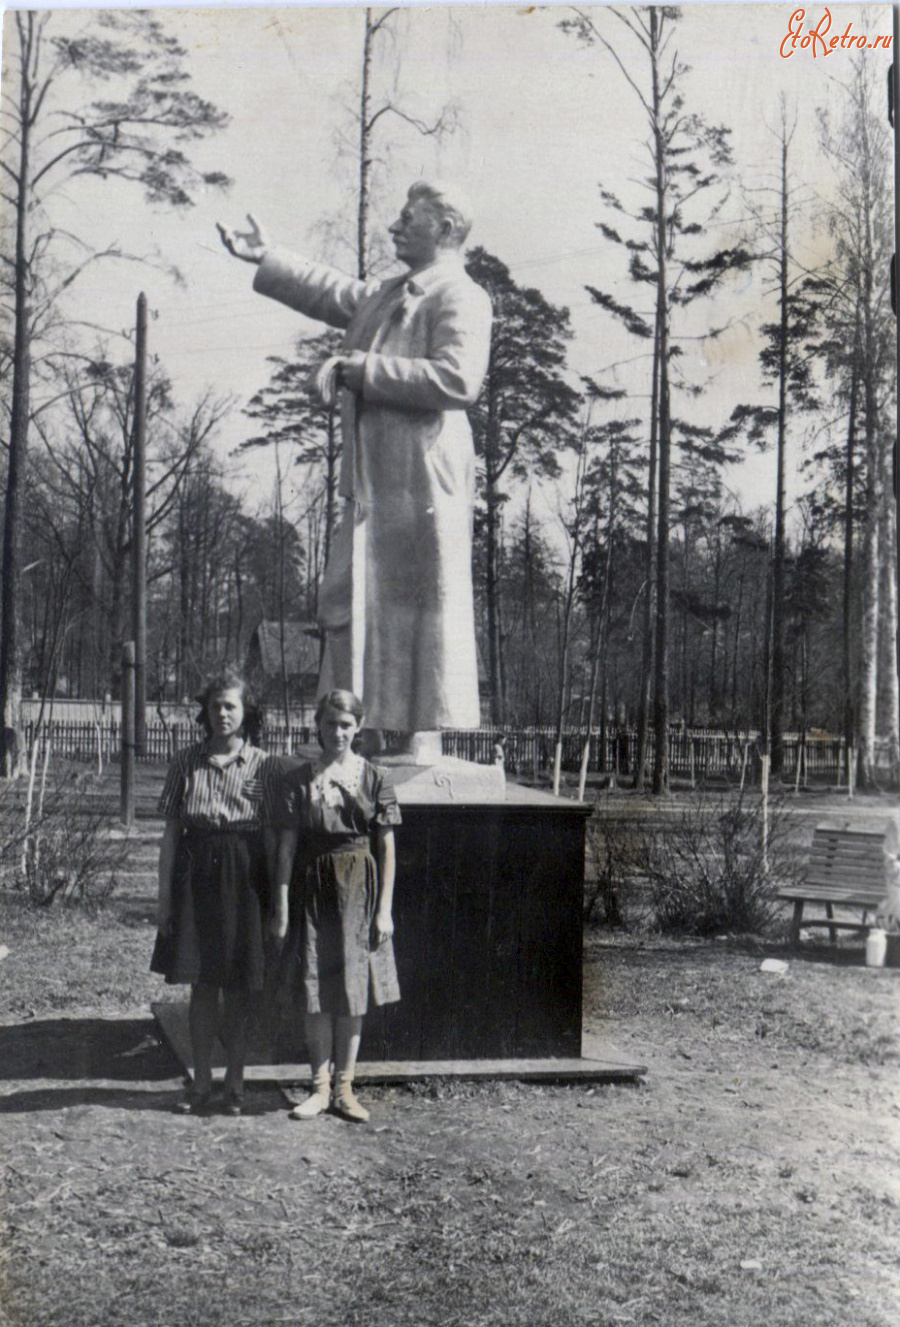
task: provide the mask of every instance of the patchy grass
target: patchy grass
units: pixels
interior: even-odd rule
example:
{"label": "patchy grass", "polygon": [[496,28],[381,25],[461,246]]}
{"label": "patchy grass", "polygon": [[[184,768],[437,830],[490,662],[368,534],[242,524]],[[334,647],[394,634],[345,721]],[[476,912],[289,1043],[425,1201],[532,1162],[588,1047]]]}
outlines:
{"label": "patchy grass", "polygon": [[11,954],[0,969],[3,1018],[32,1017],[90,1007],[99,1013],[120,1014],[124,1011],[147,1007],[151,999],[159,999],[162,983],[148,971],[154,933],[147,922],[152,910],[150,906],[129,914],[110,907],[87,910],[77,904],[61,903],[50,909],[32,904],[22,894],[0,894],[0,933]]}
{"label": "patchy grass", "polygon": [[[795,1063],[809,1054],[830,1057],[835,1065],[868,1065],[888,1067],[896,1063],[898,1044],[897,974],[865,968],[861,944],[834,949],[824,944],[804,949],[802,958],[795,958],[788,949],[751,940],[705,942],[656,939],[606,939],[596,935],[589,939],[584,952],[588,971],[594,971],[604,1015],[632,1024],[637,1034],[649,1044],[699,1043],[702,1062],[713,1062],[725,1047],[740,1043],[744,1054],[782,1051]],[[789,968],[784,977],[760,971],[761,960],[775,956],[788,960]]]}
{"label": "patchy grass", "polygon": [[5,1327],[271,1327],[277,1324],[355,1327],[541,1327],[647,1325],[758,1327],[758,1323],[886,1327],[900,1306],[896,1252],[900,1207],[897,1158],[897,972],[863,968],[860,945],[804,952],[781,978],[758,970],[772,946],[590,934],[585,949],[585,1050],[608,1044],[650,1067],[640,1088],[435,1082],[365,1091],[373,1123],[360,1129],[329,1115],[305,1125],[290,1122],[276,1090],[252,1089],[245,1119],[184,1119],[170,1113],[181,1075],[142,1010],[165,989],[146,969],[154,932],[139,910],[126,921],[112,907],[89,917],[75,909],[34,910],[13,899],[3,909],[3,1024],[0,1034],[3,1241],[0,1250],[0,1323]]}

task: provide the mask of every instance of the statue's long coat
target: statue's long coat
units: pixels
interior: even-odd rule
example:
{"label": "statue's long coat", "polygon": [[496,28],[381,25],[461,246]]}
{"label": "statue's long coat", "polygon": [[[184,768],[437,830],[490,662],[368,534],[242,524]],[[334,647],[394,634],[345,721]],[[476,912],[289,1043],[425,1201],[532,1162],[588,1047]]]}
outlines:
{"label": "statue's long coat", "polygon": [[472,517],[475,487],[474,448],[465,408],[475,402],[488,366],[492,309],[486,293],[467,276],[458,253],[442,252],[437,262],[417,273],[377,283],[354,279],[276,248],[269,251],[257,271],[253,288],[313,318],[346,330],[344,349],[366,352],[362,392],[341,392],[343,450],[340,491],[346,502],[320,590],[320,620],[327,638],[319,693],[333,686],[348,687],[363,698],[368,726],[409,732],[479,725],[479,708],[471,563]]}

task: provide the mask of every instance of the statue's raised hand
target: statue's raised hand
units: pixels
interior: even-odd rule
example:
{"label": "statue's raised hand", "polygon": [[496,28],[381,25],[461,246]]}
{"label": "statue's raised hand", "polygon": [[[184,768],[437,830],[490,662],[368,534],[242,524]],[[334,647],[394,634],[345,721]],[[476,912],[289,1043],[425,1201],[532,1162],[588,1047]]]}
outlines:
{"label": "statue's raised hand", "polygon": [[244,261],[257,264],[261,262],[268,248],[268,240],[255,218],[249,212],[246,217],[251,229],[247,231],[240,231],[216,222],[217,229],[223,244],[232,255]]}

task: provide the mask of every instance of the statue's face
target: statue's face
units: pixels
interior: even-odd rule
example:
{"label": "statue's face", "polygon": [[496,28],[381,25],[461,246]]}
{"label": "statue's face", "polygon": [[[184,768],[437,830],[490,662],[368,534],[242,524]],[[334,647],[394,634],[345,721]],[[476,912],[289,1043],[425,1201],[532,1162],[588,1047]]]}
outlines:
{"label": "statue's face", "polygon": [[427,201],[421,198],[406,202],[398,218],[389,228],[394,244],[397,257],[411,268],[415,269],[426,266],[435,260],[440,241],[445,231],[445,225],[432,210]]}

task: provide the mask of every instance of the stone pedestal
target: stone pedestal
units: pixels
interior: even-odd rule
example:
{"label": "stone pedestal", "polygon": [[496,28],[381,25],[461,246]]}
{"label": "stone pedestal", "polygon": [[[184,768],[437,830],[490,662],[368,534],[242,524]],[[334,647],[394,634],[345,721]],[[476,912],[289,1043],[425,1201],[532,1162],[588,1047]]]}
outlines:
{"label": "stone pedestal", "polygon": [[[399,1004],[371,1009],[365,1021],[360,1059],[369,1062],[577,1058],[581,1054],[584,827],[591,808],[506,782],[502,769],[448,758],[426,769],[391,757],[374,762],[391,773],[404,819],[397,831],[397,875],[394,900],[395,946],[402,999]],[[275,1060],[297,1060],[302,1023],[279,1021]]]}

